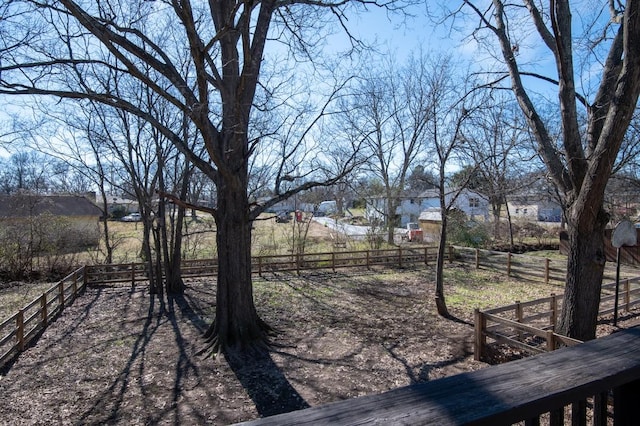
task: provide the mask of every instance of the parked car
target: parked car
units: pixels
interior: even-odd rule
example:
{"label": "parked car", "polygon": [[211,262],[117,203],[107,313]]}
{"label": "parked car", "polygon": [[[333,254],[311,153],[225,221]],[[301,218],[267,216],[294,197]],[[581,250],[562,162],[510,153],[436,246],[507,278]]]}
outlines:
{"label": "parked car", "polygon": [[407,224],[407,229],[405,234],[403,238],[410,242],[423,242],[423,230],[420,228],[418,223],[411,222]]}
{"label": "parked car", "polygon": [[276,219],[276,223],[287,223],[291,220],[291,216],[290,213],[286,212],[281,212],[277,214]]}
{"label": "parked car", "polygon": [[141,214],[137,212],[133,212],[135,213],[131,213],[121,218],[121,221],[128,222],[138,222],[142,220]]}

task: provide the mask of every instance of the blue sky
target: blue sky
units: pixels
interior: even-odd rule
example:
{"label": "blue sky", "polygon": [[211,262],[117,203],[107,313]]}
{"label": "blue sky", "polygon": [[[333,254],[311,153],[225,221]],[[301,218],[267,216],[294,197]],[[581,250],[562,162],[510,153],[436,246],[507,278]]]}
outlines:
{"label": "blue sky", "polygon": [[[451,20],[438,25],[427,16],[423,6],[413,11],[414,18],[407,18],[405,22],[401,16],[390,15],[380,8],[374,8],[350,19],[350,24],[356,35],[369,42],[378,41],[377,45],[382,52],[392,52],[400,62],[413,52],[417,54],[421,48],[424,54],[436,53],[451,54],[456,60],[466,61],[478,68],[496,70],[496,60],[472,39],[466,36],[472,32],[478,19],[470,14],[467,23],[459,19],[455,21],[456,29],[451,29]],[[541,43],[537,34],[533,33],[522,37],[522,48],[518,55],[518,62],[528,71],[534,71],[555,79],[557,75],[553,58],[548,49]],[[525,78],[525,83],[548,95],[555,95],[557,89],[551,84]],[[486,32],[488,43],[497,43],[496,38]]]}
{"label": "blue sky", "polygon": [[[455,31],[449,32],[448,23],[437,25],[427,17],[424,6],[419,6],[413,12],[414,18],[407,18],[405,22],[401,16],[389,14],[384,10],[379,8],[373,8],[358,15],[350,15],[348,25],[355,35],[371,43],[375,42],[381,52],[391,52],[399,62],[403,61],[411,52],[417,53],[421,48],[424,53],[449,53],[457,59],[471,61],[477,65],[484,65],[486,69],[493,60],[470,39],[463,40],[463,34]],[[555,68],[548,50],[540,44],[535,36],[524,37],[518,60],[519,62],[528,64],[527,68],[555,78]],[[464,32],[469,33],[476,23],[472,16],[467,24],[457,20],[456,25],[461,25]],[[556,88],[545,82],[536,86],[553,96]],[[335,40],[342,40],[346,48],[346,41],[343,36],[337,36]],[[576,5],[584,5],[588,3],[577,1]],[[0,156],[3,150],[0,145]],[[4,110],[8,110],[6,104]]]}

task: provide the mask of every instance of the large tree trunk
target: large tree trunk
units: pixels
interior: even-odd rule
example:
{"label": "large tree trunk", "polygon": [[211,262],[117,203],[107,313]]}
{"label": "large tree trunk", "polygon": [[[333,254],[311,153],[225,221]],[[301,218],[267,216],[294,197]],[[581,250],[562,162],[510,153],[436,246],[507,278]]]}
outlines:
{"label": "large tree trunk", "polygon": [[491,203],[492,209],[494,229],[494,236],[493,234],[495,240],[499,240],[501,236],[501,212],[503,203],[502,200],[498,201],[493,199]]}
{"label": "large tree trunk", "polygon": [[[215,320],[205,335],[207,345],[205,350],[215,353],[226,353],[230,350],[244,350],[267,345],[270,328],[258,317],[253,298],[251,268],[251,221],[249,215],[249,204],[245,191],[233,182],[227,182],[221,177],[218,187],[218,205],[214,216],[217,224],[218,268],[216,312]],[[232,177],[236,184],[241,178]]]}
{"label": "large tree trunk", "polygon": [[442,223],[438,248],[437,260],[436,261],[436,276],[435,299],[436,306],[438,314],[446,318],[450,317],[446,303],[444,289],[444,261],[446,249],[447,217],[447,212],[443,210],[442,217]]}
{"label": "large tree trunk", "polygon": [[607,221],[606,213],[602,210],[592,230],[581,230],[573,223],[568,223],[569,245],[569,256],[567,260],[567,277],[562,312],[556,332],[581,340],[590,340],[595,338],[600,301],[602,279],[606,260],[604,246],[604,231]]}

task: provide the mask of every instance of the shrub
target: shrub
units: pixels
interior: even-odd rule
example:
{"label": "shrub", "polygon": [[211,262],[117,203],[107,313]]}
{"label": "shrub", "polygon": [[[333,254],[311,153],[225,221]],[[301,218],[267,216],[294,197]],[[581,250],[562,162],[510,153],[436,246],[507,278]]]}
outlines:
{"label": "shrub", "polygon": [[486,224],[480,223],[473,221],[469,221],[466,217],[463,212],[456,211],[452,211],[449,216],[448,229],[448,239],[451,243],[476,248],[485,247],[490,240],[490,232]]}
{"label": "shrub", "polygon": [[4,279],[12,280],[47,279],[56,279],[69,273],[75,267],[75,256],[68,254],[78,248],[78,242],[82,240],[81,232],[70,226],[69,220],[44,214],[0,225],[0,273]]}

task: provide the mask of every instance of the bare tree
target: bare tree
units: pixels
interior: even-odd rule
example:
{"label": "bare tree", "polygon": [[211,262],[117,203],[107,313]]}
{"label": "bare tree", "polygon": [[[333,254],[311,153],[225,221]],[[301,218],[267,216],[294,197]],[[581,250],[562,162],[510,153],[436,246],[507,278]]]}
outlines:
{"label": "bare tree", "polygon": [[445,317],[450,317],[446,303],[444,288],[444,261],[447,243],[448,221],[450,213],[458,197],[467,185],[467,181],[459,182],[456,188],[450,187],[447,172],[453,161],[460,160],[461,146],[464,140],[462,130],[471,117],[478,109],[481,103],[478,99],[479,92],[475,88],[472,81],[466,73],[458,74],[455,70],[460,67],[448,56],[442,56],[431,64],[428,82],[428,90],[430,99],[431,117],[428,128],[432,146],[432,164],[437,171],[437,185],[441,220],[441,225],[436,266],[435,301],[438,313]]}
{"label": "bare tree", "polygon": [[[235,347],[256,347],[266,342],[270,327],[259,318],[254,305],[251,272],[251,224],[266,207],[313,186],[330,184],[341,176],[315,181],[313,172],[321,166],[321,156],[314,157],[303,185],[281,192],[276,189],[274,198],[261,206],[248,197],[249,165],[256,152],[273,140],[251,132],[257,115],[279,103],[272,94],[281,89],[260,78],[267,41],[275,37],[284,44],[300,47],[294,59],[308,61],[313,60],[330,18],[337,18],[344,29],[347,12],[361,4],[376,4],[368,1],[328,2],[267,1],[239,3],[229,0],[195,3],[185,0],[172,0],[160,2],[76,2],[72,0],[48,1],[16,0],[10,5],[21,14],[2,23],[14,29],[0,47],[0,93],[48,95],[73,99],[89,99],[131,114],[150,124],[174,145],[181,153],[217,186],[216,208],[204,208],[214,216],[217,228],[218,268],[216,317],[206,336],[212,353]],[[129,78],[148,88],[171,105],[178,114],[184,114],[200,133],[203,150],[194,151],[179,133],[125,91],[113,89],[115,83]],[[340,175],[347,173],[353,165],[349,155],[345,160]],[[189,57],[189,68],[181,66],[185,50]],[[395,7],[394,2],[388,2],[387,8]],[[30,44],[21,42],[31,36]]]}
{"label": "bare tree", "polygon": [[49,189],[50,182],[49,177],[52,171],[47,157],[39,152],[27,149],[23,145],[20,151],[13,154],[6,160],[4,160],[5,164],[0,173],[0,185],[3,193],[12,194],[23,192],[38,194],[46,193]]}
{"label": "bare tree", "polygon": [[436,101],[429,92],[428,80],[433,61],[424,56],[411,57],[404,67],[398,68],[391,57],[378,67],[372,67],[369,62],[355,95],[349,99],[351,105],[348,109],[346,128],[355,137],[362,138],[367,149],[369,171],[381,181],[384,191],[382,201],[377,207],[385,221],[387,232],[387,243],[394,244],[394,229],[400,225],[396,212],[404,192],[409,174],[414,166],[423,162],[428,141],[427,126],[432,115],[432,104]]}
{"label": "bare tree", "polygon": [[513,102],[509,103],[507,99],[491,97],[496,103],[489,103],[482,109],[482,113],[471,118],[471,125],[467,126],[462,133],[462,142],[460,147],[464,155],[470,159],[472,171],[477,175],[478,183],[473,187],[488,197],[492,212],[494,225],[493,237],[500,240],[501,236],[502,211],[507,202],[507,196],[523,189],[514,178],[532,170],[531,166],[537,158],[536,154],[532,147],[528,130],[518,107]]}
{"label": "bare tree", "polygon": [[[610,219],[603,206],[605,188],[636,105],[640,89],[640,1],[610,2],[610,19],[590,22],[586,27],[599,37],[594,48],[587,53],[593,55],[582,63],[591,64],[597,61],[603,65],[597,92],[590,100],[578,93],[576,88],[580,81],[575,69],[579,60],[573,33],[575,26],[569,1],[552,1],[548,8],[532,0],[523,0],[522,5],[493,0],[488,8],[474,1],[464,0],[463,8],[471,10],[480,20],[473,34],[480,43],[487,45],[486,40],[479,40],[487,30],[498,43],[497,50],[502,60],[518,103],[536,140],[540,154],[561,195],[566,212],[569,237],[569,250],[566,288],[558,332],[583,340],[594,339],[600,299],[600,292],[605,260],[603,241],[604,229]],[[534,98],[523,81],[524,75],[531,75],[519,61],[519,55],[525,44],[532,43],[520,29],[524,29],[527,22],[536,30],[540,41],[555,61],[558,78],[558,109],[562,124],[561,144],[556,144],[534,102]],[[586,126],[581,128],[579,118],[579,108],[586,110]],[[555,81],[546,76],[545,81]]]}

